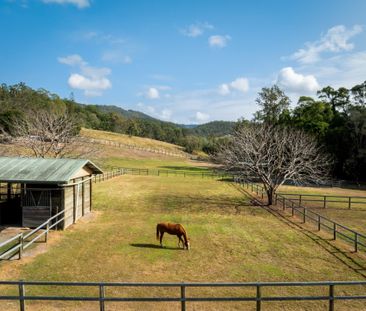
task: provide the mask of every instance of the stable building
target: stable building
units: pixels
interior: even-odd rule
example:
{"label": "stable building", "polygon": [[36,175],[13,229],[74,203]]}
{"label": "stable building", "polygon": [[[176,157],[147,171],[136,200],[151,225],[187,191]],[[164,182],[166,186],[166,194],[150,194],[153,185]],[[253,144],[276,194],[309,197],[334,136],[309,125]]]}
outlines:
{"label": "stable building", "polygon": [[80,218],[90,212],[92,208],[92,189],[93,175],[98,174],[103,174],[102,170],[89,160],[77,159],[58,159],[24,158],[0,157],[0,226],[20,226],[33,228],[38,226],[46,221],[51,217],[63,211],[57,219],[64,218],[58,227],[60,229],[64,229],[75,222]]}

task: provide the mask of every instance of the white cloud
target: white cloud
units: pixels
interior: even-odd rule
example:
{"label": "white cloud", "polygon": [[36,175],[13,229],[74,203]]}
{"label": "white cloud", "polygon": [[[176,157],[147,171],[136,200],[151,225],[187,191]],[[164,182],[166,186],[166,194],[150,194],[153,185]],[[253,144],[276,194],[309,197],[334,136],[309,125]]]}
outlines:
{"label": "white cloud", "polygon": [[354,25],[352,29],[348,29],[343,25],[339,25],[333,27],[329,29],[325,35],[321,36],[320,40],[313,42],[306,43],[306,48],[300,49],[291,56],[291,58],[296,60],[303,64],[315,63],[320,60],[320,54],[324,52],[332,52],[334,53],[344,51],[349,51],[354,48],[354,44],[349,42],[349,38],[350,39],[364,30],[360,25]]}
{"label": "white cloud", "polygon": [[41,0],[45,3],[65,4],[71,4],[76,6],[80,9],[86,8],[90,6],[90,1],[88,0]]}
{"label": "white cloud", "polygon": [[247,78],[241,78],[243,77],[239,78],[238,78],[230,83],[231,88],[235,89],[243,93],[246,93],[249,89],[249,82]]}
{"label": "white cloud", "polygon": [[82,58],[81,56],[77,54],[73,54],[65,57],[59,57],[58,60],[60,63],[72,66],[85,66],[86,64],[86,63]]}
{"label": "white cloud", "polygon": [[210,24],[206,22],[204,23],[198,23],[192,24],[183,29],[181,29],[181,33],[186,36],[191,37],[197,37],[203,35],[206,30],[210,30],[214,28],[213,25]]}
{"label": "white cloud", "polygon": [[112,87],[112,85],[110,81],[107,77],[111,72],[110,68],[102,67],[101,68],[89,66],[87,62],[83,60],[81,56],[76,54],[63,57],[59,57],[58,60],[60,63],[79,68],[80,73],[72,73],[68,79],[68,83],[71,88],[76,89],[83,90],[85,96],[101,96],[103,91]]}
{"label": "white cloud", "polygon": [[208,38],[208,42],[211,47],[215,47],[222,48],[226,46],[229,40],[231,40],[231,37],[227,35],[223,36],[224,35],[213,35]]}
{"label": "white cloud", "polygon": [[132,58],[122,52],[118,51],[106,51],[108,52],[104,52],[102,56],[102,60],[107,62],[124,64],[128,64],[132,63]]}
{"label": "white cloud", "polygon": [[111,88],[111,83],[108,79],[104,77],[96,78],[89,78],[85,76],[78,74],[71,74],[68,80],[68,83],[72,88],[77,89],[83,90],[86,96],[98,96],[102,95],[101,91],[104,90]]}
{"label": "white cloud", "polygon": [[282,87],[287,91],[301,94],[306,93],[313,93],[320,89],[317,79],[312,75],[303,75],[295,72],[292,67],[287,67],[280,70],[277,79],[277,84]]}
{"label": "white cloud", "polygon": [[199,122],[203,122],[208,120],[210,116],[209,115],[198,111],[197,113],[196,111],[196,120]]}
{"label": "white cloud", "polygon": [[147,98],[152,99],[158,99],[160,96],[159,91],[158,89],[154,87],[150,87],[147,91],[145,95]]}
{"label": "white cloud", "polygon": [[249,88],[249,81],[248,79],[243,77],[240,77],[236,79],[229,83],[224,83],[219,86],[218,91],[219,94],[224,96],[230,94],[232,90],[236,90],[242,93],[244,93],[248,92]]}
{"label": "white cloud", "polygon": [[219,91],[218,89],[219,94],[224,95],[228,95],[230,92],[230,88],[228,84],[224,83],[225,84],[221,84],[219,87]]}

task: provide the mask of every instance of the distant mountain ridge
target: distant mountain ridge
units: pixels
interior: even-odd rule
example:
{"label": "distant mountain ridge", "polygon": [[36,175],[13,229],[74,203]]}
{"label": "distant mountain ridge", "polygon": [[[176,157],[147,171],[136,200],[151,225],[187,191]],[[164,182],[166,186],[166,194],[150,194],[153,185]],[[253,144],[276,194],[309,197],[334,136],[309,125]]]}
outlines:
{"label": "distant mountain ridge", "polygon": [[235,122],[231,121],[212,121],[207,123],[201,124],[178,124],[171,122],[163,121],[159,119],[150,116],[144,113],[138,111],[132,110],[127,110],[117,106],[111,105],[95,105],[96,109],[104,113],[114,113],[119,114],[128,119],[139,119],[151,121],[160,123],[165,124],[169,124],[186,130],[188,134],[192,135],[201,136],[223,136],[228,135],[232,132]]}

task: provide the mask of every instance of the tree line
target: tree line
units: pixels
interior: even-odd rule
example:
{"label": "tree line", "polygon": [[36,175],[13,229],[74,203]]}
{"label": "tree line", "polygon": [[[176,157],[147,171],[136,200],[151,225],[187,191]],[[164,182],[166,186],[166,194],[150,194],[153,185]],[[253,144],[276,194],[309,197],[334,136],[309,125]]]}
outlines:
{"label": "tree line", "polygon": [[[56,145],[52,148],[61,154],[60,133],[49,131],[49,123],[62,124],[66,115],[72,122],[72,128],[68,128],[67,133],[74,135],[78,133],[81,127],[116,132],[133,136],[147,137],[183,146],[188,153],[201,150],[209,154],[216,154],[221,146],[226,144],[230,139],[232,132],[245,125],[263,123],[279,126],[300,129],[315,138],[333,158],[333,175],[343,179],[366,180],[366,81],[349,89],[342,87],[335,89],[329,86],[319,90],[316,97],[301,96],[294,108],[290,108],[290,99],[277,85],[263,88],[258,94],[256,102],[260,108],[255,114],[253,120],[240,119],[237,123],[231,122],[215,121],[192,128],[188,128],[173,123],[161,121],[133,111],[126,111],[117,107],[79,104],[71,98],[62,98],[43,89],[34,90],[23,83],[12,85],[2,84],[0,88],[0,130],[4,133],[13,137],[20,136],[47,136],[46,141],[54,140]],[[48,120],[48,124],[41,128],[35,126],[41,120]],[[48,134],[36,135],[29,134],[36,131]],[[41,117],[46,111],[48,115]]]}

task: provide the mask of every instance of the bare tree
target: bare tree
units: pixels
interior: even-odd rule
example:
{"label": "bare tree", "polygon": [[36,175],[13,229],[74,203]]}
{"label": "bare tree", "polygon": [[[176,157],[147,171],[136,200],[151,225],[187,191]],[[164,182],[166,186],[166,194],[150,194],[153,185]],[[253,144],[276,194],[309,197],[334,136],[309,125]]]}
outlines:
{"label": "bare tree", "polygon": [[77,126],[74,118],[67,113],[59,113],[47,110],[43,110],[29,115],[24,119],[19,119],[15,121],[13,134],[15,142],[31,150],[36,157],[48,157],[61,158],[72,151],[72,146],[74,145],[76,136],[78,133]]}
{"label": "bare tree", "polygon": [[217,160],[222,163],[227,170],[234,172],[240,177],[249,178],[259,178],[263,184],[267,194],[268,200],[268,205],[272,205],[275,192],[284,182],[290,180],[300,184],[306,182],[319,183],[326,180],[331,162],[330,157],[323,153],[315,139],[301,131],[289,128],[282,128],[266,124],[252,124],[242,126],[233,133],[231,142],[221,148],[216,157]]}

